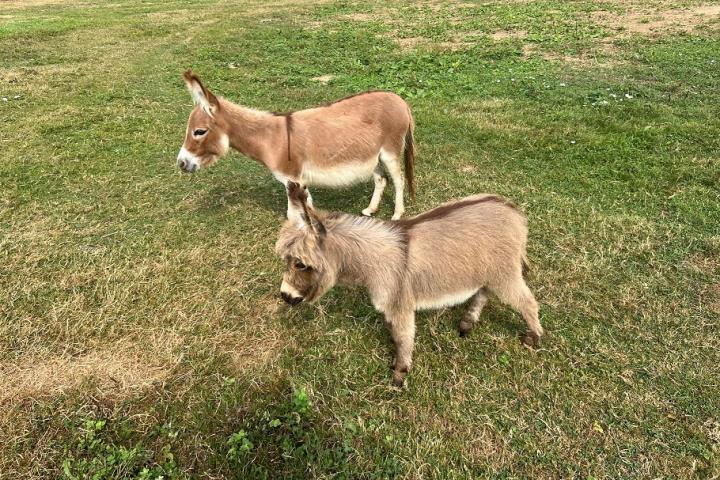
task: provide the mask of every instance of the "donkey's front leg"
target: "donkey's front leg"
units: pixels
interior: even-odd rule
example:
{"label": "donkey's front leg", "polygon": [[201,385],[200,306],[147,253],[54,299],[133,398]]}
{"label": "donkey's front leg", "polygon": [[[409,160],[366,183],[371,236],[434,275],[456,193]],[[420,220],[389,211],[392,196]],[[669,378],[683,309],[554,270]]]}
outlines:
{"label": "donkey's front leg", "polygon": [[412,359],[412,353],[414,346],[415,324],[415,315],[413,310],[402,312],[386,312],[386,321],[396,348],[395,357],[392,364],[393,372],[393,384],[398,387],[402,387],[406,375],[411,367]]}

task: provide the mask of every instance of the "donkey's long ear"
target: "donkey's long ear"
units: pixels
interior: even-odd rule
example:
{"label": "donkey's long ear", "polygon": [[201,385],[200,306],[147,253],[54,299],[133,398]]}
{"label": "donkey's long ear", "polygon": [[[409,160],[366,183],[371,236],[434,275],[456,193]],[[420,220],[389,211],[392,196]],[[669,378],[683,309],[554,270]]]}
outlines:
{"label": "donkey's long ear", "polygon": [[219,108],[219,103],[216,97],[203,85],[198,76],[194,74],[190,69],[184,72],[183,77],[188,89],[196,104],[200,105],[204,112],[212,117]]}
{"label": "donkey's long ear", "polygon": [[306,226],[320,236],[324,236],[326,232],[325,228],[314,209],[308,202],[308,194],[306,188],[301,186],[297,183],[292,181],[288,181],[287,188],[287,192],[289,201],[288,218],[293,221],[301,228]]}

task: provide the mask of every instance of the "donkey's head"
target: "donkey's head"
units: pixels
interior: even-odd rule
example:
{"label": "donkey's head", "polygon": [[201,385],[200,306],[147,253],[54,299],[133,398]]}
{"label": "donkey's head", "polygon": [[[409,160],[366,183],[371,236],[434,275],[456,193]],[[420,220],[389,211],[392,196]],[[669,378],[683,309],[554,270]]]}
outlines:
{"label": "donkey's head", "polygon": [[295,305],[303,301],[311,303],[318,299],[334,285],[337,277],[335,263],[331,253],[327,249],[327,231],[323,223],[324,214],[314,210],[308,203],[306,189],[295,182],[288,182],[287,190],[290,206],[288,219],[281,229],[276,246],[276,252],[285,262],[285,270],[281,287],[281,296],[289,305]]}
{"label": "donkey's head", "polygon": [[229,145],[228,134],[219,121],[221,110],[219,101],[201,82],[197,76],[189,70],[184,73],[184,80],[196,104],[189,117],[185,139],[177,158],[177,165],[185,172],[192,173],[202,167],[209,166],[221,156],[227,152]]}

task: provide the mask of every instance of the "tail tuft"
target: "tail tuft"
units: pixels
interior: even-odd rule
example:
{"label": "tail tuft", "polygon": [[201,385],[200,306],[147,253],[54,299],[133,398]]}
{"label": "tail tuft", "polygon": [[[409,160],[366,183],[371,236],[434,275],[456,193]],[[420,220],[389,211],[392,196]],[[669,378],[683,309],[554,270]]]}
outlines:
{"label": "tail tuft", "polygon": [[415,148],[413,134],[413,130],[414,126],[411,113],[410,115],[411,121],[405,136],[404,159],[405,177],[408,191],[412,199],[415,200],[414,168],[415,158]]}

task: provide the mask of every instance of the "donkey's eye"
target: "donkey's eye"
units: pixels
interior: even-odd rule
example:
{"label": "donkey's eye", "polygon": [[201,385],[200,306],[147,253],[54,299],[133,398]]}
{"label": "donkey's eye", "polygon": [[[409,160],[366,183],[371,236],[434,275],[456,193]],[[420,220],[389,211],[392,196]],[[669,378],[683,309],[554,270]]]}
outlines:
{"label": "donkey's eye", "polygon": [[298,270],[308,270],[306,269],[310,268],[300,261],[296,261],[295,266]]}
{"label": "donkey's eye", "polygon": [[193,136],[197,136],[195,137],[201,136],[207,133],[207,129],[195,129],[193,132]]}

